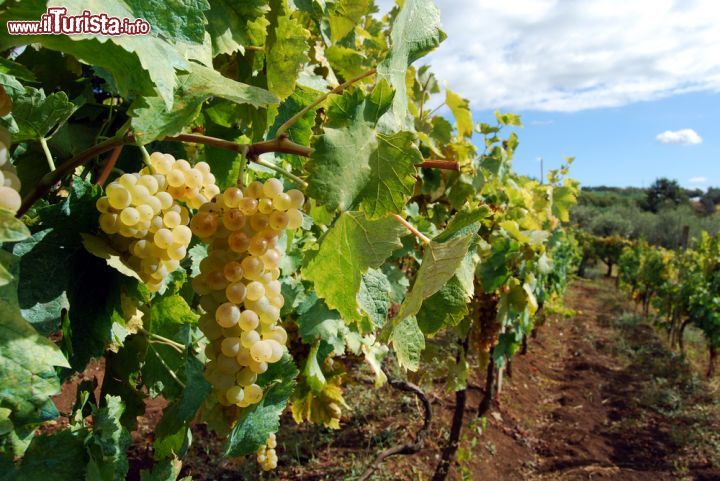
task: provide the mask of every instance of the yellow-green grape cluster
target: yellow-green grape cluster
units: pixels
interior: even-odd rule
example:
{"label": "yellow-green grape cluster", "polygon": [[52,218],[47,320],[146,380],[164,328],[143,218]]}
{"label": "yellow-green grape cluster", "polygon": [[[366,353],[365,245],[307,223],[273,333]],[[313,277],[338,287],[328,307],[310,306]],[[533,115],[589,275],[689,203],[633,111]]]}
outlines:
{"label": "yellow-green grape cluster", "polygon": [[266,443],[257,450],[256,455],[257,462],[264,471],[270,471],[276,468],[278,460],[275,448],[277,447],[275,433],[270,433]]}
{"label": "yellow-green grape cluster", "polygon": [[263,390],[255,383],[258,374],[265,372],[270,364],[281,360],[288,335],[278,323],[284,301],[279,280],[281,252],[278,248],[278,236],[286,229],[301,227],[304,196],[299,190],[291,190],[284,194],[282,184],[276,179],[270,179],[264,184],[253,182],[244,191],[233,187],[202,206],[193,218],[190,225],[193,233],[209,244],[208,256],[200,262],[200,274],[192,280],[193,289],[200,295],[200,304],[205,312],[198,322],[209,341],[206,351],[208,359],[205,375],[214,388],[221,405],[246,407],[262,400]]}
{"label": "yellow-green grape cluster", "polygon": [[152,164],[160,166],[153,175],[147,167],[139,173],[124,174],[106,187],[106,195],[98,199],[96,206],[100,213],[99,224],[102,231],[112,236],[113,245],[124,254],[127,264],[134,269],[151,291],[159,290],[165,277],[179,268],[180,262],[186,256],[192,233],[189,227],[190,215],[188,209],[177,202],[189,199],[185,189],[181,192],[167,183],[172,172],[200,172],[202,179],[201,185],[204,191],[216,194],[219,189],[213,184],[214,180],[207,163],[201,162],[190,170],[186,160],[175,160],[167,154],[155,153],[150,156]]}
{"label": "yellow-green grape cluster", "polygon": [[[221,192],[215,183],[215,177],[211,172],[208,164],[202,161],[193,166],[184,159],[175,159],[172,155],[155,152],[149,157],[153,172],[165,176],[166,182],[166,191],[171,194],[174,199],[184,202],[190,208],[197,209]],[[141,170],[141,174],[151,174],[147,167]]]}
{"label": "yellow-green grape cluster", "polygon": [[[14,213],[18,211],[21,205],[21,198],[19,192],[21,185],[15,167],[10,161],[11,135],[7,129],[0,127],[0,208],[9,210]],[[5,116],[11,111],[12,101],[0,85],[0,116]]]}

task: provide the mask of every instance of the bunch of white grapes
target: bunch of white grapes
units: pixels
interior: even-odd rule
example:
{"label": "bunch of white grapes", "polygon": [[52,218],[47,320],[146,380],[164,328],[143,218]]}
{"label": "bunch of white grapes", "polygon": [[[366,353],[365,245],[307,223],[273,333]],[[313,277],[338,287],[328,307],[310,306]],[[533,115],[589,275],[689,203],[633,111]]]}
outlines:
{"label": "bunch of white grapes", "polygon": [[276,437],[274,433],[270,433],[266,443],[257,450],[256,455],[257,462],[264,471],[270,471],[276,468],[278,459],[275,449],[277,444],[276,441]]}
{"label": "bunch of white grapes", "polygon": [[[19,210],[22,201],[19,192],[21,185],[15,167],[10,161],[11,134],[7,129],[0,127],[0,207],[11,211],[14,213]],[[4,116],[10,113],[12,106],[12,102],[2,86],[0,86],[0,117]]]}
{"label": "bunch of white grapes", "polygon": [[[123,253],[127,264],[134,269],[151,291],[159,290],[165,277],[179,268],[180,261],[185,258],[193,234],[188,226],[190,215],[187,208],[179,204],[178,200],[188,201],[190,192],[193,199],[204,198],[200,191],[214,195],[219,191],[207,163],[201,162],[192,168],[186,160],[176,160],[170,155],[155,152],[150,156],[153,173],[146,167],[139,173],[124,174],[106,187],[106,195],[98,199],[96,206],[100,213],[99,224],[102,231],[112,236],[113,245]],[[168,184],[170,178],[177,180],[181,176],[184,180],[182,186]],[[201,176],[199,181],[196,172]]]}
{"label": "bunch of white grapes", "polygon": [[208,256],[200,262],[200,274],[192,280],[193,289],[200,295],[200,304],[205,312],[199,320],[199,326],[210,341],[206,349],[208,360],[205,375],[214,388],[218,400],[222,405],[244,407],[260,402],[264,393],[256,383],[257,375],[268,370],[268,364],[277,362],[282,358],[288,334],[278,323],[284,301],[279,280],[281,252],[278,248],[278,236],[286,229],[295,229],[301,226],[304,197],[299,190],[290,190],[285,194],[280,180],[271,179],[264,183],[253,182],[243,191],[233,187],[202,206],[192,219],[190,225],[193,233],[209,244]]}

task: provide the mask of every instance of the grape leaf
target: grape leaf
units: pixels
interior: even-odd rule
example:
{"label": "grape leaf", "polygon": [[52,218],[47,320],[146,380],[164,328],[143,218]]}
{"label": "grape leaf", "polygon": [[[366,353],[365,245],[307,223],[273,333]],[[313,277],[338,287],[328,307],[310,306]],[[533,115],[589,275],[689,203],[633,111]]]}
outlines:
{"label": "grape leaf", "polygon": [[63,309],[68,309],[69,329],[65,334],[63,342],[73,368],[81,370],[91,357],[101,354],[110,342],[117,339],[115,328],[125,323],[120,304],[120,293],[136,287],[137,282],[108,267],[105,262],[88,253],[83,246],[80,232],[96,231],[98,214],[95,203],[100,194],[99,188],[77,178],[73,178],[73,190],[63,202],[38,209],[37,231],[28,239],[14,245],[13,253],[21,257],[20,269],[23,280],[18,292],[20,306],[24,317],[42,333],[47,334],[58,329]]}
{"label": "grape leaf", "polygon": [[190,355],[186,357],[184,372],[184,380],[185,386],[180,397],[168,405],[163,412],[163,416],[155,430],[155,434],[158,439],[176,432],[193,419],[196,413],[210,392],[211,388],[210,384],[206,381],[203,375],[204,368],[202,363],[196,358]]}
{"label": "grape leaf", "polygon": [[413,121],[408,109],[408,100],[406,82],[406,73],[409,65],[438,46],[447,37],[440,29],[440,12],[431,0],[406,0],[403,4],[393,23],[390,36],[391,48],[387,57],[378,67],[378,76],[388,81],[396,92],[391,111],[384,115],[380,123],[382,128],[392,132],[400,130],[414,130]]}
{"label": "grape leaf", "polygon": [[332,45],[325,50],[325,54],[334,71],[340,74],[344,79],[350,79],[359,76],[365,72],[370,68],[367,58],[361,53],[355,49],[338,45]]}
{"label": "grape leaf", "polygon": [[267,55],[266,61],[268,89],[282,99],[287,97],[294,91],[296,82],[303,65],[309,60],[306,53],[308,48],[307,41],[310,35],[297,18],[291,17],[285,0],[272,0],[271,5],[270,24],[266,47]]}
{"label": "grape leaf", "polygon": [[399,132],[388,135],[376,132],[374,128],[376,120],[388,109],[394,94],[385,81],[377,84],[369,96],[365,97],[357,89],[331,101],[328,114],[330,127],[326,127],[323,134],[316,139],[313,152],[307,166],[309,172],[307,193],[330,208],[345,210],[357,205],[371,219],[377,219],[390,212],[395,213],[401,212],[413,190],[417,170],[415,166],[423,160],[415,142],[415,135],[409,132]]}
{"label": "grape leaf", "polygon": [[317,340],[322,340],[332,346],[333,352],[337,355],[342,355],[345,350],[345,338],[349,331],[338,312],[334,310],[330,310],[322,300],[318,299],[315,293],[311,293],[297,309],[298,319],[298,333],[305,344],[312,344]]}
{"label": "grape leaf", "polygon": [[369,269],[362,279],[358,296],[358,302],[362,310],[368,317],[372,324],[368,330],[372,330],[375,325],[380,327],[385,323],[390,307],[390,296],[392,291],[392,287],[389,280],[381,270],[375,269]]}
{"label": "grape leaf", "polygon": [[461,140],[466,137],[471,137],[473,132],[473,125],[472,114],[469,105],[469,101],[461,97],[449,89],[446,89],[446,98],[445,102],[451,110],[455,119],[456,128],[459,140]]}
{"label": "grape leaf", "polygon": [[161,0],[124,0],[132,10],[133,17],[143,18],[152,24],[154,33],[159,34],[173,42],[180,40],[195,43],[203,44],[205,33],[205,19],[203,12],[211,8],[207,0],[186,0],[178,2],[168,2]]}
{"label": "grape leaf", "polygon": [[88,457],[84,444],[84,437],[88,432],[84,429],[74,431],[65,429],[52,434],[40,434],[33,439],[15,474],[15,479],[26,481],[47,481],[51,474],[53,481],[74,481],[85,479],[85,474]]}
{"label": "grape leaf", "polygon": [[14,77],[17,79],[31,82],[35,82],[37,80],[34,73],[20,63],[1,57],[0,58],[0,73]]}
{"label": "grape leaf", "polygon": [[316,395],[320,393],[326,383],[326,379],[320,366],[322,359],[318,359],[319,355],[318,351],[322,341],[316,341],[312,346],[308,354],[305,366],[302,373],[303,377],[313,393]]}
{"label": "grape leaf", "polygon": [[207,23],[207,30],[211,36],[213,51],[213,56],[238,52],[244,53],[246,46],[260,46],[265,42],[266,30],[269,23],[265,16],[269,9],[266,0],[244,0],[240,2],[229,0],[212,0],[210,11],[206,11]]}
{"label": "grape leaf", "polygon": [[370,5],[370,0],[337,0],[329,10],[330,37],[332,42],[337,42],[347,36],[360,22],[363,17],[368,14]]}
{"label": "grape leaf", "polygon": [[119,253],[112,248],[105,240],[99,237],[88,234],[81,233],[82,243],[86,250],[98,258],[105,259],[108,265],[125,276],[132,277],[142,282],[142,280],[137,273],[123,262]]}
{"label": "grape leaf", "polygon": [[5,209],[0,208],[0,243],[5,242],[18,242],[30,237],[30,232],[25,224],[21,220],[16,218],[13,213]]}
{"label": "grape leaf", "polygon": [[57,126],[63,124],[72,115],[76,108],[64,92],[59,92],[46,96],[42,89],[36,89],[28,87],[24,93],[13,96],[13,102],[12,115],[17,125],[17,130],[11,130],[13,137],[13,142],[19,142],[27,140],[36,140],[47,135]]}
{"label": "grape leaf", "polygon": [[[167,293],[154,298],[145,323],[145,329],[152,333],[160,335],[185,345],[189,345],[191,341],[191,333],[190,326],[196,323],[198,316],[192,311],[183,297],[174,293]],[[183,389],[167,370],[172,370],[179,379],[185,378],[186,360],[186,354],[182,354],[169,346],[158,344],[150,344],[146,362],[142,370],[144,382],[153,397],[161,393],[167,398],[172,399],[180,397]]]}
{"label": "grape leaf", "polygon": [[412,316],[408,316],[398,322],[393,330],[391,340],[397,359],[399,365],[415,372],[419,367],[420,358],[422,351],[425,347],[425,339],[423,333],[418,326],[417,320]]}
{"label": "grape leaf", "polygon": [[370,268],[378,268],[393,251],[401,246],[399,239],[404,229],[393,217],[369,221],[361,212],[344,212],[339,218],[333,227],[327,232],[320,245],[319,253],[307,264],[302,277],[313,282],[317,295],[325,300],[329,308],[338,310],[346,321],[357,321],[361,319],[360,307],[358,303],[358,295],[363,274]]}
{"label": "grape leaf", "polygon": [[262,108],[278,103],[278,99],[272,94],[266,90],[238,82],[225,77],[214,70],[192,63],[188,73],[179,75],[178,86],[175,92],[175,99],[171,112],[166,111],[164,101],[159,97],[144,97],[134,104],[131,110],[132,120],[135,136],[144,143],[148,143],[156,139],[178,133],[197,116],[204,102],[211,97],[219,97],[240,104],[247,104]]}
{"label": "grape leaf", "polygon": [[269,434],[277,431],[279,427],[279,418],[286,406],[288,400],[294,389],[298,371],[289,355],[286,354],[281,361],[270,365],[267,371],[258,377],[257,384],[265,390],[263,398],[259,403],[244,409],[241,414],[228,439],[225,449],[225,455],[233,457],[254,453],[258,448],[266,442]]}
{"label": "grape leaf", "polygon": [[85,440],[86,448],[90,458],[87,467],[86,481],[112,481],[125,479],[129,466],[126,451],[131,445],[131,435],[120,422],[124,409],[123,401],[117,396],[106,396],[104,408],[94,408],[92,434]]}
{"label": "grape leaf", "polygon": [[468,303],[470,300],[470,295],[460,281],[457,276],[453,276],[442,288],[424,301],[421,308],[417,314],[417,322],[422,332],[426,335],[430,335],[434,334],[447,325],[457,325],[468,313]]}
{"label": "grape leaf", "polygon": [[487,217],[489,209],[484,206],[474,211],[462,211],[452,218],[446,229],[425,246],[422,263],[416,277],[412,288],[402,304],[396,320],[401,320],[409,316],[415,316],[419,311],[424,300],[436,293],[453,277],[468,253],[469,250],[483,219]]}
{"label": "grape leaf", "polygon": [[48,339],[39,335],[21,316],[17,298],[18,258],[5,251],[0,250],[0,264],[4,265],[14,277],[12,281],[0,288],[0,387],[0,407],[10,409],[12,422],[17,426],[45,421],[56,417],[58,413],[50,397],[60,391],[60,382],[53,367],[69,367],[68,362],[57,347]]}

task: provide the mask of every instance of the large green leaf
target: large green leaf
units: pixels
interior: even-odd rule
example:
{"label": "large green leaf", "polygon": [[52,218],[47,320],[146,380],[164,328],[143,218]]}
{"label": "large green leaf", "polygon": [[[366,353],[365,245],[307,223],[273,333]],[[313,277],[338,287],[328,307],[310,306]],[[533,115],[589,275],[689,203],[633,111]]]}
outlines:
{"label": "large green leaf", "polygon": [[368,13],[371,2],[368,0],[339,0],[334,2],[329,10],[330,37],[333,42],[337,42],[347,36],[360,22],[363,17]]}
{"label": "large green leaf", "polygon": [[24,93],[13,96],[13,102],[12,115],[17,125],[17,131],[11,130],[13,137],[13,142],[19,142],[27,140],[36,140],[49,134],[53,129],[62,124],[72,115],[76,107],[63,91],[46,96],[42,89],[36,89],[28,87]]}
{"label": "large green leaf", "polygon": [[[149,389],[151,395],[155,396],[162,393],[167,399],[174,399],[182,396],[183,388],[175,378],[183,379],[186,375],[185,371],[187,367],[194,368],[187,364],[186,353],[180,353],[171,347],[158,344],[151,344],[142,370],[144,382]],[[168,293],[155,298],[145,321],[145,328],[150,332],[173,340],[185,345],[190,344],[191,325],[195,324],[198,316],[192,311],[183,297],[178,294]],[[168,371],[172,369],[174,376]]]}
{"label": "large green leaf", "polygon": [[[38,43],[47,48],[67,53],[76,57],[82,61],[110,72],[121,93],[125,96],[131,93],[143,95],[151,95],[156,91],[163,100],[167,108],[172,108],[173,92],[177,82],[176,70],[186,70],[189,64],[182,52],[166,40],[155,35],[124,35],[100,37],[90,39],[85,35],[59,35],[13,36],[3,34],[0,38],[0,46],[4,49],[10,46],[23,44]],[[99,0],[70,0],[62,4],[68,9],[68,15],[81,15],[83,11],[100,12],[120,18],[135,18],[134,10],[124,1],[106,2]],[[5,13],[4,20],[37,20],[47,10],[45,1],[34,0],[15,5]],[[163,13],[151,20],[163,19],[172,9],[163,6]],[[165,23],[159,25],[151,24],[155,31],[169,24]]]}
{"label": "large green leaf", "polygon": [[438,46],[446,36],[440,29],[440,13],[432,0],[405,0],[392,26],[390,51],[387,57],[378,67],[378,75],[388,81],[396,91],[393,104],[392,110],[383,117],[381,124],[383,128],[390,131],[407,130],[414,130],[413,121],[408,109],[408,100],[406,82],[406,73],[409,65]]}
{"label": "large green leaf", "polygon": [[419,367],[420,358],[422,351],[425,347],[425,340],[423,332],[419,328],[415,317],[410,316],[403,319],[396,325],[392,333],[391,340],[397,359],[399,365],[415,372]]}
{"label": "large green leaf", "polygon": [[297,309],[298,319],[298,332],[303,342],[307,344],[312,344],[319,340],[322,340],[332,346],[333,350],[336,355],[342,355],[345,350],[345,338],[349,332],[348,328],[337,311],[329,309],[323,300],[317,298],[317,296],[312,292]]}
{"label": "large green leaf", "polygon": [[20,270],[23,281],[19,287],[18,296],[23,316],[44,335],[58,330],[64,310],[68,310],[69,328],[65,334],[63,342],[73,368],[81,370],[91,357],[100,355],[117,334],[113,332],[116,323],[125,323],[120,308],[120,293],[137,286],[137,282],[108,267],[105,261],[90,254],[83,248],[81,233],[96,231],[98,214],[95,203],[100,194],[100,189],[75,177],[72,191],[65,201],[39,209],[36,230],[30,238],[14,245],[13,253],[21,257]]}
{"label": "large green leaf", "polygon": [[84,479],[88,457],[84,444],[85,429],[74,431],[66,429],[52,434],[42,434],[34,438],[19,466],[14,479],[25,481],[46,481],[50,478],[54,481],[76,481]]}
{"label": "large green leaf", "polygon": [[198,410],[212,389],[210,385],[203,376],[203,365],[199,360],[191,355],[187,356],[185,365],[183,382],[185,386],[180,397],[168,405],[165,409],[162,417],[155,430],[156,437],[159,439],[173,434],[189,423],[195,416]]}
{"label": "large green leaf", "polygon": [[297,17],[290,15],[285,0],[272,0],[271,5],[271,17],[266,49],[267,53],[266,63],[267,73],[267,82],[269,90],[283,99],[287,97],[294,91],[296,82],[303,66],[309,59],[306,53],[308,46],[307,42],[310,35]]}
{"label": "large green leaf", "polygon": [[207,30],[210,33],[214,56],[221,54],[231,54],[237,52],[244,52],[246,46],[261,46],[265,40],[267,27],[269,23],[265,17],[269,7],[266,0],[244,0],[240,2],[232,0],[212,0],[209,11],[205,13],[208,21]]}
{"label": "large green leaf", "polygon": [[368,317],[372,324],[368,330],[373,331],[372,326],[377,326],[381,327],[385,322],[389,313],[391,296],[392,290],[392,286],[386,275],[380,269],[369,269],[367,273],[363,276],[358,297],[358,301],[361,308]]}
{"label": "large green leaf", "polygon": [[205,33],[205,18],[203,13],[211,7],[207,0],[185,0],[174,2],[169,2],[162,0],[125,0],[131,9],[134,16],[138,18],[143,18],[152,24],[154,32],[159,34],[173,42],[180,40],[203,44]]}
{"label": "large green leaf", "polygon": [[468,313],[468,303],[470,300],[470,294],[457,276],[453,276],[441,289],[424,301],[420,310],[417,314],[417,321],[420,328],[425,335],[432,335],[447,325],[457,325]]}
{"label": "large green leaf", "polygon": [[0,288],[0,407],[12,410],[11,418],[14,424],[18,426],[29,423],[37,423],[54,418],[59,414],[49,397],[60,391],[60,383],[55,371],[55,366],[69,367],[67,360],[52,342],[38,334],[32,326],[22,318],[17,299],[17,285],[18,259],[7,252],[0,250],[0,264],[4,265],[13,276],[14,280]]}
{"label": "large green leaf", "polygon": [[186,125],[190,124],[199,113],[203,103],[211,97],[218,97],[240,104],[246,104],[262,108],[278,103],[278,99],[272,94],[266,90],[238,82],[223,76],[215,70],[193,63],[190,67],[189,73],[179,75],[178,86],[175,92],[175,100],[171,111],[166,111],[163,99],[159,97],[145,97],[135,104],[131,113],[133,117],[132,123],[135,136],[144,143],[148,143],[154,140],[180,132]]}
{"label": "large green leaf", "polygon": [[361,212],[344,212],[335,224],[326,234],[321,243],[319,251],[315,257],[309,261],[303,272],[303,277],[313,282],[317,295],[325,300],[329,308],[338,310],[346,321],[359,321],[362,315],[358,301],[358,295],[363,274],[370,268],[378,268],[393,251],[401,246],[399,239],[404,229],[394,218],[386,218],[375,220],[368,220]]}
{"label": "large green leaf", "polygon": [[129,469],[129,465],[126,452],[131,443],[131,435],[120,422],[125,407],[119,397],[111,396],[106,396],[104,407],[94,409],[93,418],[92,432],[86,441],[86,447],[90,458],[88,464],[86,477],[87,481],[123,481]]}
{"label": "large green leaf", "polygon": [[389,213],[400,213],[413,191],[417,169],[415,165],[422,161],[422,157],[416,145],[415,135],[409,132],[399,132],[388,135],[376,132],[375,127],[378,118],[387,110],[394,95],[386,82],[381,81],[366,99],[357,89],[331,101],[329,109],[330,127],[326,127],[323,134],[316,139],[314,151],[308,164],[309,176],[308,194],[324,203],[328,208],[346,210],[357,206],[371,219],[377,219]]}
{"label": "large green leaf", "polygon": [[260,402],[243,410],[228,439],[225,449],[226,456],[241,456],[253,453],[266,442],[269,434],[277,431],[279,427],[279,417],[286,407],[288,399],[293,392],[298,371],[290,357],[286,354],[281,361],[270,365],[267,371],[258,377],[257,384],[265,390],[263,398]]}
{"label": "large green leaf", "polygon": [[421,265],[416,275],[413,287],[404,300],[396,319],[401,320],[409,316],[415,316],[419,311],[424,300],[436,293],[453,277],[461,266],[476,236],[475,232],[480,228],[481,223],[489,213],[489,209],[482,207],[473,211],[462,211],[453,217],[444,231],[433,239],[425,248]]}

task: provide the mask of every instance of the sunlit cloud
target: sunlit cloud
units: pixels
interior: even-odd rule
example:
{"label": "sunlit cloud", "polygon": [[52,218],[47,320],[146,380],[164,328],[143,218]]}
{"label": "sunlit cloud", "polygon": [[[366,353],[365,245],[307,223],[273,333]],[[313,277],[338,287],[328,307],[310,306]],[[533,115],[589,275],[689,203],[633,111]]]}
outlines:
{"label": "sunlit cloud", "polygon": [[680,129],[682,130],[672,131],[668,130],[657,135],[656,140],[661,143],[666,144],[692,145],[701,143],[702,139],[698,133],[692,129]]}

